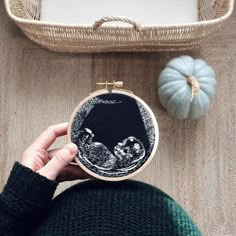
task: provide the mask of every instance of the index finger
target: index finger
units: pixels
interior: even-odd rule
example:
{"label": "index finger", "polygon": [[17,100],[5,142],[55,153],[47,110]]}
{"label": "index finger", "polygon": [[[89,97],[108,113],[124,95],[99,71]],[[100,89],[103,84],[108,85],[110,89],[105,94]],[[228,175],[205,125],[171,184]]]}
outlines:
{"label": "index finger", "polygon": [[59,137],[67,134],[68,122],[67,122],[59,124],[50,126],[35,140],[31,146],[31,147],[35,147],[45,149],[45,150],[47,149],[53,144],[57,137]]}

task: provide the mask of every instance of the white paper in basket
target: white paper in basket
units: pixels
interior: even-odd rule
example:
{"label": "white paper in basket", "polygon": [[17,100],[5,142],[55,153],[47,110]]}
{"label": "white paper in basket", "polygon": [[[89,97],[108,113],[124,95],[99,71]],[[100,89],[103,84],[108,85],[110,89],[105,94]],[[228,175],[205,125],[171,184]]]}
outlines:
{"label": "white paper in basket", "polygon": [[[42,0],[41,5],[41,20],[43,21],[63,23],[82,24],[92,24],[97,20],[105,16],[125,16],[136,21],[138,23],[145,25],[177,24],[195,22],[198,20],[198,0],[114,0],[49,0]],[[119,25],[123,24],[119,22],[108,23],[106,24]]]}

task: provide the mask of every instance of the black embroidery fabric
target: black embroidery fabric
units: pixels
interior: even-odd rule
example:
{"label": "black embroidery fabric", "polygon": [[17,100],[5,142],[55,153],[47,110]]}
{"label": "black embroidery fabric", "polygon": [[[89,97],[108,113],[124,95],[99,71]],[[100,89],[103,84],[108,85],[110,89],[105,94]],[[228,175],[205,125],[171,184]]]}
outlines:
{"label": "black embroidery fabric", "polygon": [[93,172],[99,175],[109,177],[119,177],[130,174],[135,171],[143,165],[150,155],[154,146],[155,138],[155,131],[152,119],[148,111],[142,104],[131,97],[126,95],[113,93],[109,93],[94,97],[82,105],[82,106],[75,116],[72,123],[71,136],[72,142],[78,145],[79,149],[77,157],[83,165]]}

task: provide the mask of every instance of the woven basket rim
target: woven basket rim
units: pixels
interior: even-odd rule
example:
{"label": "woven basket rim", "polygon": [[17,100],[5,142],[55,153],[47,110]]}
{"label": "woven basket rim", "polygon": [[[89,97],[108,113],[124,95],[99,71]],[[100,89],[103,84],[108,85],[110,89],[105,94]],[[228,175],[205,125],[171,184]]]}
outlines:
{"label": "woven basket rim", "polygon": [[[160,29],[177,28],[181,27],[182,28],[201,26],[215,25],[216,24],[220,22],[222,22],[226,20],[232,15],[234,7],[234,0],[229,0],[229,9],[227,13],[221,17],[210,20],[201,21],[188,23],[176,24],[154,25],[145,25],[141,24],[142,29],[156,29],[156,28]],[[92,24],[72,24],[53,22],[40,21],[31,19],[24,19],[16,16],[11,12],[9,0],[4,0],[5,6],[7,13],[11,19],[18,23],[23,23],[42,26],[49,27],[62,27],[79,28],[90,29],[92,28]],[[132,26],[125,26],[121,25],[119,26],[104,26],[101,28],[112,29],[132,29]]]}

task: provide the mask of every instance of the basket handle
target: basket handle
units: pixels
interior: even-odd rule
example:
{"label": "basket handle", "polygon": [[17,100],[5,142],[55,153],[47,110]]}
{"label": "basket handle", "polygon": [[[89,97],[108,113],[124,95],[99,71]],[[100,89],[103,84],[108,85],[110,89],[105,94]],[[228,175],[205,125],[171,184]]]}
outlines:
{"label": "basket handle", "polygon": [[93,29],[96,30],[104,24],[104,23],[114,21],[120,21],[131,24],[137,32],[141,32],[141,25],[135,22],[135,21],[125,17],[115,16],[107,16],[105,17],[104,17],[96,21],[95,22],[93,25]]}

